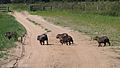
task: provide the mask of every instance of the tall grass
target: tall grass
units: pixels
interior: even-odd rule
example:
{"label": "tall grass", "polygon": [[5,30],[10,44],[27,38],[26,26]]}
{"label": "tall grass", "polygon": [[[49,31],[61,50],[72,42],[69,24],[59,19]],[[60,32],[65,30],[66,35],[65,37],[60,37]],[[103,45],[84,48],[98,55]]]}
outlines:
{"label": "tall grass", "polygon": [[29,5],[23,4],[22,3],[18,4],[12,3],[14,4],[1,4],[0,6],[5,6],[9,7],[10,11],[14,11],[12,10],[19,11],[25,11],[29,10],[28,6],[29,8]]}
{"label": "tall grass", "polygon": [[53,9],[62,9],[67,10],[65,9],[69,10],[68,9],[73,11],[77,11],[87,13],[95,13],[105,15],[107,15],[120,16],[120,2],[118,1],[112,1],[114,2],[106,1],[99,1],[97,2],[55,2],[43,3],[39,3],[33,4],[31,5],[37,8],[35,9],[33,7],[33,10],[38,10],[36,9],[40,10],[38,9],[41,8],[43,5],[43,7],[46,6],[52,6]]}
{"label": "tall grass", "polygon": [[113,45],[120,45],[120,40],[119,42],[120,38],[120,17],[108,16],[107,15],[105,16],[97,14],[87,13],[82,13],[74,11],[64,10],[54,10],[52,11],[43,11],[31,12],[31,14],[40,15],[44,17],[45,17],[46,20],[54,22],[56,24],[64,26],[71,27],[71,28],[80,32],[83,32],[91,36],[92,37],[98,35],[98,36],[105,35],[109,37]]}
{"label": "tall grass", "polygon": [[[97,2],[52,2],[44,3],[44,2],[32,4],[22,4],[24,3],[18,4],[13,4],[15,3],[11,4],[3,4],[3,5],[11,7],[10,8],[10,10],[25,11],[27,10],[28,11],[31,9],[30,6],[34,6],[35,7],[31,10],[40,10],[45,6],[49,6],[50,7],[51,5],[53,10],[57,9],[61,10],[59,9],[64,10],[68,10],[77,11],[85,13],[95,13],[105,15],[120,16],[120,2],[118,1],[108,2],[110,1],[99,1]],[[52,10],[50,8],[46,8],[48,11],[49,9]]]}
{"label": "tall grass", "polygon": [[29,10],[28,5],[24,4],[20,3],[22,4],[7,4],[10,8],[12,10],[20,11],[24,11]]}
{"label": "tall grass", "polygon": [[0,11],[0,51],[5,50],[7,49],[15,46],[15,42],[14,44],[15,40],[14,39],[8,40],[9,39],[4,36],[5,32],[10,31],[11,31],[15,32],[13,31],[17,32],[19,38],[19,36],[20,36],[26,31],[24,27],[15,20],[15,18],[5,13],[1,13]]}

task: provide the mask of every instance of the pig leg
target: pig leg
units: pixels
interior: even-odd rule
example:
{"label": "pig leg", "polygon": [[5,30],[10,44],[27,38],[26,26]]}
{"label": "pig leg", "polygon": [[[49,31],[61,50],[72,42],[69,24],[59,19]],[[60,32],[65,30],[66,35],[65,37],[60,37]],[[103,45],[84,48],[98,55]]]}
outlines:
{"label": "pig leg", "polygon": [[100,42],[98,46],[99,47],[101,47],[102,46]]}
{"label": "pig leg", "polygon": [[111,45],[110,42],[108,42],[109,46]]}
{"label": "pig leg", "polygon": [[106,42],[104,42],[104,48],[106,46]]}
{"label": "pig leg", "polygon": [[42,41],[40,41],[41,46],[42,45]]}

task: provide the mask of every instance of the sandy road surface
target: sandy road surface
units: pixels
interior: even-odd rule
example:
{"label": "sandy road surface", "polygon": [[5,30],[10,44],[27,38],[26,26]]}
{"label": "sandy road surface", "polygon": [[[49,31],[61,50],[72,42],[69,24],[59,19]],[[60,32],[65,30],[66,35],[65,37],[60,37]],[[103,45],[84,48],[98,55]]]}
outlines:
{"label": "sandy road surface", "polygon": [[[24,55],[23,59],[19,60],[18,64],[18,68],[110,68],[111,64],[108,56],[107,56],[102,53],[101,52],[101,48],[100,50],[97,46],[96,47],[94,42],[90,41],[90,38],[85,35],[82,34],[74,31],[57,26],[50,23],[44,20],[42,17],[34,15],[29,15],[29,14],[24,12],[22,13],[15,12],[13,15],[15,16],[17,21],[18,21],[26,28],[28,32],[28,36],[26,40],[25,51],[25,57]],[[69,34],[74,38],[75,44],[70,46],[65,45],[61,45],[55,37],[58,33],[64,33],[64,32]],[[45,29],[48,28],[46,29],[51,30],[51,32],[47,33],[49,38],[49,44],[52,44],[50,45],[41,45],[40,46],[39,41],[36,40],[37,35],[42,34],[46,32]],[[30,21],[28,21],[28,18],[33,21],[40,24],[40,26],[34,24]]]}

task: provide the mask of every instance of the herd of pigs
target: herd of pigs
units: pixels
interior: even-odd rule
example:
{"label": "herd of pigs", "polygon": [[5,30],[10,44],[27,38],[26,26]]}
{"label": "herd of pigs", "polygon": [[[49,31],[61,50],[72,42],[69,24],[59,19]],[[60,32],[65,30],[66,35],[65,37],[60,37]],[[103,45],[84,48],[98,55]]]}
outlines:
{"label": "herd of pigs", "polygon": [[[63,45],[64,44],[69,45],[73,44],[73,38],[69,35],[67,33],[63,33],[61,34],[57,34],[56,38],[60,40],[58,41]],[[39,35],[37,38],[37,40],[39,40],[41,45],[45,45],[44,44],[46,40],[47,44],[48,46],[48,38],[47,34],[41,34],[43,35]]]}
{"label": "herd of pigs", "polygon": [[[74,44],[74,40],[73,39],[71,35],[70,37],[70,35],[66,33],[61,33],[63,34],[58,34],[56,35],[56,39],[59,39],[59,42],[63,45],[64,44],[69,45]],[[98,45],[99,43],[98,47],[106,46],[106,43],[108,43],[110,47],[110,42],[108,37],[107,36],[103,36],[99,37],[97,36],[92,39],[95,40],[98,42]],[[48,41],[48,37],[47,34],[41,34],[43,35],[39,35],[38,34],[37,39],[40,43],[41,45],[45,45],[46,42],[46,45],[49,45]],[[15,32],[7,32],[5,33],[5,37],[6,37],[10,40],[12,38],[17,38],[17,33]],[[22,38],[26,35],[22,35],[24,36],[21,36],[21,40],[22,42]],[[102,45],[103,44],[105,45]]]}

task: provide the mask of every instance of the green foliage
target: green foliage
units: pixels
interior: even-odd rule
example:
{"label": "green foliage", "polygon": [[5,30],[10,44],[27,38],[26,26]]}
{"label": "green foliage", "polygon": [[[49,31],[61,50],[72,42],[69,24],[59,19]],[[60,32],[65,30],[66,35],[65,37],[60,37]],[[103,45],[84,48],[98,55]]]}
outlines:
{"label": "green foliage", "polygon": [[10,2],[15,3],[24,3],[25,0],[13,0]]}
{"label": "green foliage", "polygon": [[108,11],[109,15],[117,16],[120,16],[120,2],[119,2],[115,4],[111,7],[109,13]]}
{"label": "green foliage", "polygon": [[26,31],[24,27],[16,21],[15,22],[15,18],[5,13],[0,13],[0,52],[2,50],[6,50],[7,49],[15,46],[14,42],[16,41],[14,39],[16,38],[14,38],[10,40],[7,40],[9,39],[4,36],[5,32],[10,31],[11,31],[15,32],[13,31],[17,32],[19,38],[19,36],[20,36]]}
{"label": "green foliage", "polygon": [[52,6],[53,11],[54,10],[57,9],[61,10],[59,9],[65,10],[69,10],[76,11],[84,13],[95,13],[105,15],[119,16],[120,14],[120,2],[113,2],[105,1],[107,2],[100,1],[98,2],[56,2],[42,3],[32,4],[35,9],[36,7],[36,10],[42,8],[44,7],[42,6]]}
{"label": "green foliage", "polygon": [[24,4],[20,3],[22,4],[7,4],[5,5],[10,7],[10,10],[23,11],[29,10],[28,9],[28,5]]}
{"label": "green foliage", "polygon": [[[30,8],[34,8],[31,10],[39,10],[44,11],[45,10],[45,6],[47,6],[46,9],[49,10],[53,9],[53,10],[57,9],[62,10],[69,10],[76,11],[84,13],[95,13],[105,15],[120,16],[120,2],[114,2],[104,1],[106,2],[102,1],[95,2],[91,2],[87,1],[89,2],[46,2],[48,3],[43,2],[32,4],[21,4],[23,3],[19,4],[8,4],[6,5],[10,7],[10,11],[11,10],[23,11],[28,10],[28,11],[32,9]],[[30,7],[31,6],[33,7]]]}

